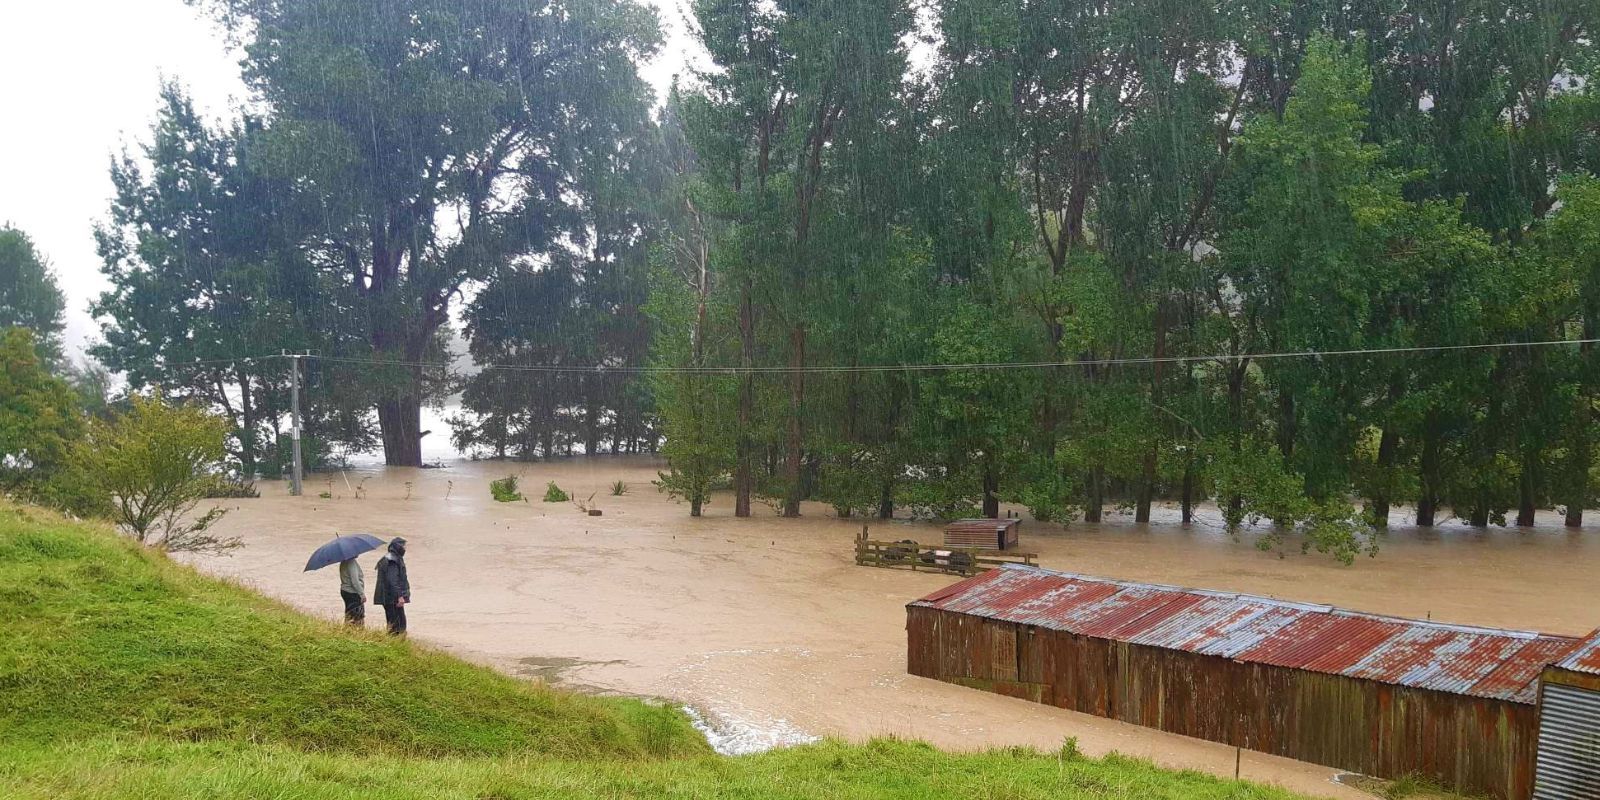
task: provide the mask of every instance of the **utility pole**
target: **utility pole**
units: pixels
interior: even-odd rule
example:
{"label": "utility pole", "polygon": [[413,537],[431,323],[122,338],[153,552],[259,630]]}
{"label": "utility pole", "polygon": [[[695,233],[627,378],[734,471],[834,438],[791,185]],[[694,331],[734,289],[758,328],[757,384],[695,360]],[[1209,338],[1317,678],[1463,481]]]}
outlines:
{"label": "utility pole", "polygon": [[291,495],[299,497],[302,493],[302,472],[301,431],[299,365],[301,355],[290,355],[292,367],[291,390],[291,406],[292,472]]}

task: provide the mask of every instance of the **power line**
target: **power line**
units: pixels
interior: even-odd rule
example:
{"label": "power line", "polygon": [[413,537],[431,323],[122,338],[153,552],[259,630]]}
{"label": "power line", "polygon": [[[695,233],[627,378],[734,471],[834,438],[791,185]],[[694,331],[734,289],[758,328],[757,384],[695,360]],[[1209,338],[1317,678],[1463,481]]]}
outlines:
{"label": "power line", "polygon": [[[1177,364],[1205,362],[1232,362],[1244,360],[1276,360],[1298,358],[1324,358],[1366,355],[1394,355],[1579,345],[1600,343],[1600,338],[1470,344],[1257,353],[1072,359],[1059,361],[943,363],[890,365],[811,365],[797,371],[809,374],[951,371],[962,370],[1011,370],[1128,365]],[[476,366],[478,370],[556,374],[697,374],[702,375],[791,374],[798,370],[785,366],[712,366],[700,367],[678,366],[592,366],[485,364]],[[450,369],[451,363],[301,354],[300,358],[336,363]],[[293,358],[293,354],[270,354],[236,359],[215,359],[166,365],[171,368],[257,361],[280,358]]]}

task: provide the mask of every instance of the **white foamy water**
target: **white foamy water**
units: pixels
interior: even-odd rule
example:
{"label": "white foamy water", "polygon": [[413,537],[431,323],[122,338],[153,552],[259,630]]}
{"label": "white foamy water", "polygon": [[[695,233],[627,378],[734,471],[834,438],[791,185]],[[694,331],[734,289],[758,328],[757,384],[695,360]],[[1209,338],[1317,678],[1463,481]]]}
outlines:
{"label": "white foamy water", "polygon": [[686,706],[682,709],[690,719],[693,726],[703,734],[716,752],[725,755],[743,755],[763,752],[777,748],[814,743],[821,738],[800,730],[783,718],[756,722],[717,715],[715,719],[711,719],[694,707]]}

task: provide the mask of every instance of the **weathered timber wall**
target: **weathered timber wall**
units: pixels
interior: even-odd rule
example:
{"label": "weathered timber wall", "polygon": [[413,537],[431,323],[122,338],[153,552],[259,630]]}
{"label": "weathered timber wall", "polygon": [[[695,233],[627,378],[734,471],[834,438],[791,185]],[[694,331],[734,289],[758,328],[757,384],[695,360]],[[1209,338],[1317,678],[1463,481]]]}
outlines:
{"label": "weathered timber wall", "polygon": [[1082,636],[934,609],[908,607],[908,672],[914,674],[1171,732],[1379,777],[1425,776],[1463,793],[1522,800],[1531,796],[1533,755],[1537,740],[1537,711],[1535,706],[1393,685]]}

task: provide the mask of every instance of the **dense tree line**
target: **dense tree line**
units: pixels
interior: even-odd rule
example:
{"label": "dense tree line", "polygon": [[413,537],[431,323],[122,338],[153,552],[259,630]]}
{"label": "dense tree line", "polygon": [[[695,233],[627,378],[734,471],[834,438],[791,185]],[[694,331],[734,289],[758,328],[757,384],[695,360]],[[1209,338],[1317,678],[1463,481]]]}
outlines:
{"label": "dense tree line", "polygon": [[[1154,497],[1178,498],[1186,521],[1200,498],[1216,498],[1230,524],[1261,517],[1309,531],[1308,543],[1347,558],[1402,503],[1431,525],[1443,506],[1479,525],[1559,505],[1575,525],[1593,498],[1594,359],[1590,345],[1287,359],[1259,354],[1421,348],[1591,338],[1597,152],[1596,7],[1585,3],[1038,3],[950,0],[936,5],[931,64],[912,72],[905,43],[916,31],[911,4],[870,0],[768,4],[703,0],[695,11],[716,68],[673,98],[663,123],[680,126],[695,159],[678,177],[684,213],[667,219],[677,241],[658,294],[658,356],[671,365],[738,364],[773,370],[739,377],[673,375],[656,380],[674,490],[699,504],[726,478],[744,515],[754,492],[791,516],[808,496],[848,513],[995,514],[1002,499],[1024,503],[1039,518],[1098,520],[1112,501],[1148,520]],[[854,370],[861,365],[996,363],[1071,363],[1038,369]],[[702,423],[703,408],[735,425]]]}
{"label": "dense tree line", "polygon": [[[1579,341],[1600,335],[1600,110],[1595,5],[1584,0],[1231,3],[839,0],[698,0],[694,29],[711,62],[657,101],[637,73],[661,39],[654,15],[625,0],[405,0],[217,0],[209,3],[240,40],[253,101],[220,129],[201,122],[175,87],[142,153],[113,165],[118,194],[99,241],[114,288],[96,307],[110,321],[101,357],[133,382],[203,399],[233,417],[236,462],[257,473],[278,462],[286,363],[237,358],[289,349],[323,354],[311,431],[330,448],[382,445],[390,464],[420,462],[419,405],[461,390],[456,446],[498,457],[665,449],[664,488],[700,511],[716,488],[731,486],[736,515],[762,500],[788,516],[815,498],[845,514],[996,515],[1002,502],[1022,503],[1039,519],[1098,519],[1115,504],[1148,521],[1154,500],[1215,501],[1230,525],[1261,518],[1309,532],[1306,543],[1348,559],[1403,505],[1425,526],[1447,510],[1479,526],[1561,507],[1575,526],[1593,500],[1599,353]],[[455,321],[480,371],[441,371]],[[1479,347],[1558,340],[1563,346]]]}

